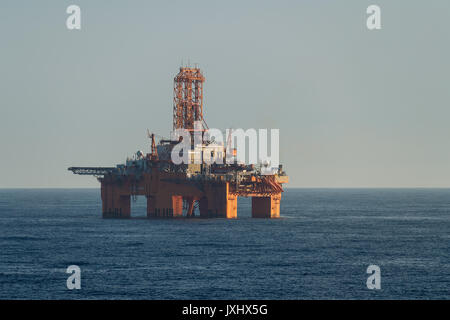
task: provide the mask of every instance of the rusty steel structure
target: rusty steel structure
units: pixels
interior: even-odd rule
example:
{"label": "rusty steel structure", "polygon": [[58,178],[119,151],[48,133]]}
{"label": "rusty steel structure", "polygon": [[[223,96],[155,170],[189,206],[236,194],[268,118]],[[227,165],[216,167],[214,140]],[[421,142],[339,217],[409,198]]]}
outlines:
{"label": "rusty steel structure", "polygon": [[[225,164],[174,164],[170,157],[171,151],[180,140],[161,139],[156,145],[155,134],[148,132],[148,136],[151,141],[150,153],[145,154],[140,150],[124,164],[120,164],[115,167],[73,167],[67,168],[75,174],[96,176],[101,185],[102,212],[103,218],[129,218],[131,214],[131,200],[144,195],[147,199],[147,218],[156,218],[192,217],[197,215],[202,218],[220,217],[225,218],[237,218],[237,197],[252,197],[252,218],[280,218],[280,203],[283,190],[282,184],[288,182],[288,176],[283,172],[281,164],[274,174],[262,174],[260,166],[239,164],[235,161]],[[173,129],[186,129],[194,132],[194,121],[200,121],[203,125],[202,131],[208,129],[203,118],[203,84],[205,79],[200,69],[182,67],[174,79]],[[228,150],[232,147],[229,140],[226,146],[208,141],[199,147],[200,151],[215,154],[224,160],[227,153],[236,155],[236,149]]]}
{"label": "rusty steel structure", "polygon": [[189,131],[194,131],[194,121],[201,121],[205,128],[206,124],[203,118],[203,84],[205,79],[200,69],[198,68],[181,67],[179,72],[174,79],[173,124],[173,130],[180,129],[185,129]]}

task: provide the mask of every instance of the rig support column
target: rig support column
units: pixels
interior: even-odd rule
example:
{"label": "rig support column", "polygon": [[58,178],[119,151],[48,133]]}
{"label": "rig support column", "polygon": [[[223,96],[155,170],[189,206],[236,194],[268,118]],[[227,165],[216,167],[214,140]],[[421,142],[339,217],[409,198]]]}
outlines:
{"label": "rig support column", "polygon": [[236,195],[228,193],[227,196],[227,213],[226,218],[230,218],[229,219],[233,218],[237,218],[237,199],[238,197]]}
{"label": "rig support column", "polygon": [[173,197],[172,195],[173,216],[174,217],[182,217],[183,213],[183,197],[178,195],[174,195]]}
{"label": "rig support column", "polygon": [[130,195],[125,195],[121,194],[120,188],[110,184],[102,183],[101,187],[102,209],[102,214],[103,218],[130,218],[131,210],[130,199]]}
{"label": "rig support column", "polygon": [[160,217],[164,217],[168,218],[173,217],[182,217],[182,196],[166,194],[162,193],[158,193],[158,194],[147,196],[147,218]]}
{"label": "rig support column", "polygon": [[[227,182],[225,183],[216,183],[208,184],[205,188],[206,200],[204,199],[200,201],[200,207],[201,217],[208,217],[233,218],[237,218],[237,196],[229,193],[229,183]],[[207,213],[205,213],[205,207],[207,207]]]}
{"label": "rig support column", "polygon": [[280,218],[280,207],[281,193],[275,195],[264,197],[252,197],[252,218]]}
{"label": "rig support column", "polygon": [[209,217],[208,210],[208,198],[206,197],[204,197],[200,199],[199,204],[200,217],[203,218],[207,218]]}

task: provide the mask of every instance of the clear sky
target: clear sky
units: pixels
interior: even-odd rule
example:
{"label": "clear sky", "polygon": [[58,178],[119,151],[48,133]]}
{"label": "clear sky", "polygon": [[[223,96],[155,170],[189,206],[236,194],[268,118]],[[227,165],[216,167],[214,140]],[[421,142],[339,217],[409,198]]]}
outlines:
{"label": "clear sky", "polygon": [[[315,0],[273,1],[39,1],[1,0],[0,9],[0,187],[94,187],[99,185],[93,177],[77,176],[66,170],[70,166],[113,166],[139,150],[149,150],[146,129],[165,135],[171,130],[173,79],[182,61],[199,64],[205,75],[205,118],[211,128],[280,128],[280,159],[291,178],[290,187],[450,187],[450,1],[372,0],[333,1]],[[381,7],[382,30],[370,31],[366,28],[366,7],[374,3]],[[81,31],[71,31],[66,28],[66,9],[71,3],[81,6]]]}

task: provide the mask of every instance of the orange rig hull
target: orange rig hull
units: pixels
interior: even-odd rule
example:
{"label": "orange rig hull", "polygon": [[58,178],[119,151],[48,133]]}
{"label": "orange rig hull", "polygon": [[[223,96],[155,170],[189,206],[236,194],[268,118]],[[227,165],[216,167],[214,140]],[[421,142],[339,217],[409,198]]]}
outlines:
{"label": "orange rig hull", "polygon": [[[155,218],[193,217],[198,208],[200,218],[220,217],[225,218],[237,218],[237,200],[239,196],[252,197],[252,216],[256,218],[278,218],[280,214],[280,203],[283,183],[288,183],[288,178],[282,170],[281,164],[271,175],[263,175],[261,170],[252,165],[239,164],[235,161],[236,149],[231,148],[231,135],[226,146],[209,140],[186,151],[188,158],[196,154],[214,155],[220,162],[193,164],[174,164],[171,159],[171,151],[180,140],[161,139],[157,146],[155,142],[155,135],[148,133],[151,140],[151,153],[145,154],[141,151],[137,152],[133,159],[127,159],[126,164],[121,164],[114,167],[72,167],[68,169],[76,174],[96,176],[101,184],[102,211],[104,218],[129,218],[131,214],[131,198],[138,196],[147,196],[147,217]],[[205,79],[199,68],[181,67],[174,80],[173,130],[184,129],[190,132],[206,132],[208,128],[203,118],[203,83]],[[230,163],[224,164],[227,157],[233,159]],[[201,123],[201,129],[195,127],[195,123]]]}
{"label": "orange rig hull", "polygon": [[238,191],[226,181],[215,180],[192,181],[182,174],[156,171],[145,175],[144,173],[138,181],[135,176],[127,176],[120,179],[110,174],[98,179],[101,183],[102,212],[104,218],[129,218],[131,214],[131,199],[136,196],[147,196],[147,218],[164,218],[191,217],[195,216],[195,210],[197,205],[200,218],[237,218],[237,200],[239,196],[252,197],[252,217],[259,218],[279,218],[280,211],[281,190],[269,193],[261,189],[266,182],[258,182],[259,186],[248,186],[251,192],[243,191]]}

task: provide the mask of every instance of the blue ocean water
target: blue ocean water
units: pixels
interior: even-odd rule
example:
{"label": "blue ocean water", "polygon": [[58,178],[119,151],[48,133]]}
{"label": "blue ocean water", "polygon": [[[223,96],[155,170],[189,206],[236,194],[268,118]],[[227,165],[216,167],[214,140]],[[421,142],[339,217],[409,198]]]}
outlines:
{"label": "blue ocean water", "polygon": [[[0,299],[450,299],[450,189],[287,189],[283,195],[280,220],[251,219],[251,199],[240,199],[237,220],[215,219],[205,220],[199,219],[153,220],[145,219],[145,198],[133,203],[133,220],[102,219],[99,189],[36,189],[12,190],[2,189],[0,193]],[[66,267],[74,264],[81,267],[81,290],[68,290],[66,286]],[[381,267],[381,290],[368,290],[366,269],[371,263]]]}

